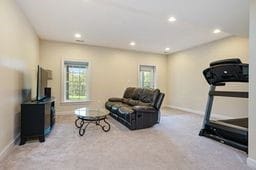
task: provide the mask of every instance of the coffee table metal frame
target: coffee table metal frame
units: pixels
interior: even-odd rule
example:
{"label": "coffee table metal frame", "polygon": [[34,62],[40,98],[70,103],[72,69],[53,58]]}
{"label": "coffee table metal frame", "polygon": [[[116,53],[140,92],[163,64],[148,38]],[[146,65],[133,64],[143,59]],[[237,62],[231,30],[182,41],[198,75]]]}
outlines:
{"label": "coffee table metal frame", "polygon": [[[100,126],[104,132],[108,132],[110,129],[110,124],[106,121],[107,117],[107,115],[104,116],[92,117],[77,116],[77,119],[75,121],[75,125],[78,129],[79,127],[79,135],[82,136],[85,134],[86,129],[90,123],[94,123],[97,125],[95,126]],[[102,125],[101,122],[103,121],[105,125]]]}

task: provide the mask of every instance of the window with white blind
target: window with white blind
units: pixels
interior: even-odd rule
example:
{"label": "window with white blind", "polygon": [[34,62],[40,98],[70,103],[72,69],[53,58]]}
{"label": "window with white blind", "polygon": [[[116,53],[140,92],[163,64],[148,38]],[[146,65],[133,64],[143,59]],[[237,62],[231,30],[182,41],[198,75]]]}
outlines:
{"label": "window with white blind", "polygon": [[143,88],[155,88],[156,83],[155,80],[155,75],[156,67],[154,66],[144,65],[140,65],[139,68],[139,86]]}
{"label": "window with white blind", "polygon": [[89,90],[88,86],[89,82],[89,78],[88,72],[89,64],[88,62],[74,61],[64,61],[63,80],[64,80],[63,85],[63,92],[64,102],[78,102],[87,101],[89,98]]}

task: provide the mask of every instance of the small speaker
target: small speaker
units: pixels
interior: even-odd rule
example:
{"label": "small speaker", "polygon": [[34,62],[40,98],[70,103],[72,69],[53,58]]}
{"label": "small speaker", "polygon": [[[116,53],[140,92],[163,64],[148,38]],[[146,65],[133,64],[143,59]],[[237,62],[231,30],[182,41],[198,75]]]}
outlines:
{"label": "small speaker", "polygon": [[51,97],[51,88],[47,88],[49,87],[45,88],[45,96],[49,98]]}
{"label": "small speaker", "polygon": [[31,89],[22,89],[22,103],[28,102],[31,101]]}

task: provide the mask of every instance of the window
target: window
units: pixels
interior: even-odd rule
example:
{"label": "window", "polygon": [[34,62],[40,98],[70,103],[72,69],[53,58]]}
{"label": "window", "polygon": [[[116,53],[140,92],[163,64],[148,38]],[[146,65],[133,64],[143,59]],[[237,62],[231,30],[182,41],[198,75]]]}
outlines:
{"label": "window", "polygon": [[64,92],[63,96],[64,98],[64,102],[78,102],[85,101],[89,99],[88,86],[88,70],[89,64],[88,62],[72,61],[64,61],[64,65],[63,76],[64,84],[63,88]]}
{"label": "window", "polygon": [[145,88],[155,88],[155,66],[141,65],[139,67],[139,82],[140,87]]}

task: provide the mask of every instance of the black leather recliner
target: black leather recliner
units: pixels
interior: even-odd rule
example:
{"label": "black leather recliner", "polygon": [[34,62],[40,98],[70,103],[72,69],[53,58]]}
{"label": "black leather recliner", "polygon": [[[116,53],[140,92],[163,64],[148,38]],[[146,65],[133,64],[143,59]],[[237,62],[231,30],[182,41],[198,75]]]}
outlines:
{"label": "black leather recliner", "polygon": [[106,109],[110,111],[110,115],[117,120],[132,130],[139,129],[147,128],[152,126],[154,125],[160,121],[160,108],[164,98],[165,94],[161,93],[159,89],[152,89],[142,88],[128,87],[125,91],[123,97],[124,98],[110,98],[105,104]]}

